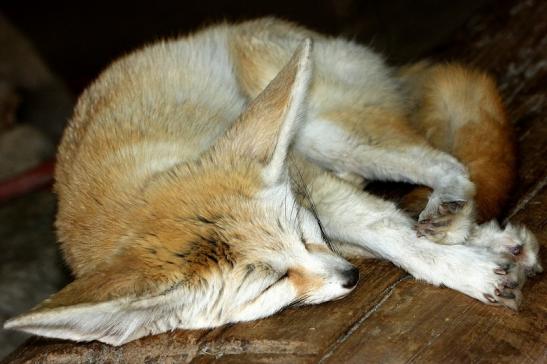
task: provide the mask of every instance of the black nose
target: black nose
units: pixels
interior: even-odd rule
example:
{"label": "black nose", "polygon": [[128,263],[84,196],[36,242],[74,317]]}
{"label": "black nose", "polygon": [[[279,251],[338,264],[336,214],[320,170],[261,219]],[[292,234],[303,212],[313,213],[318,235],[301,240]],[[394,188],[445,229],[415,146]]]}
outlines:
{"label": "black nose", "polygon": [[349,289],[354,287],[357,285],[359,278],[359,272],[357,268],[354,267],[350,269],[343,272],[344,282],[342,285],[343,288]]}

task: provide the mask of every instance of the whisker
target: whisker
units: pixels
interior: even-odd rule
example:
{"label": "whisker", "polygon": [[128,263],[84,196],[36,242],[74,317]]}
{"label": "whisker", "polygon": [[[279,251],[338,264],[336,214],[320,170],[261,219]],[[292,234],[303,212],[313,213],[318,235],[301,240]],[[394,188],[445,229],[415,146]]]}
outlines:
{"label": "whisker", "polygon": [[295,307],[303,305],[309,297],[308,295],[304,295],[299,297],[298,298],[286,306],[286,308]]}
{"label": "whisker", "polygon": [[317,221],[320,231],[322,238],[331,251],[339,255],[339,253],[336,248],[332,243],[326,233],[323,225],[321,221],[315,204],[311,197],[310,191],[307,185],[305,184],[303,176],[295,161],[294,160],[292,155],[288,156],[292,161],[292,165],[297,173],[300,181],[298,181],[291,179],[299,189],[300,194],[307,202],[309,206],[309,209],[314,217]]}

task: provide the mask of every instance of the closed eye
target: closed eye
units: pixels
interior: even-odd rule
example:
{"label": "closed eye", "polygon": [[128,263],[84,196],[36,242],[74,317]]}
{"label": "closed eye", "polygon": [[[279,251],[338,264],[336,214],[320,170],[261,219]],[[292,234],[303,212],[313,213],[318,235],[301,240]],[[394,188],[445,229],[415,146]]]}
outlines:
{"label": "closed eye", "polygon": [[321,236],[323,240],[331,252],[338,254],[338,252],[336,251],[332,242],[328,237],[320,220],[317,212],[315,206],[311,200],[310,201],[310,207],[311,205],[310,211],[316,222],[319,228]]}
{"label": "closed eye", "polygon": [[332,252],[337,253],[331,241],[326,234],[323,226],[315,210],[312,210],[312,213],[315,218],[320,230],[321,235],[323,240]]}
{"label": "closed eye", "polygon": [[299,297],[294,301],[290,303],[290,304],[286,306],[287,308],[290,307],[294,307],[301,306],[306,303],[307,299],[309,298],[308,295],[304,295]]}
{"label": "closed eye", "polygon": [[[260,297],[265,294],[266,294],[277,285],[284,282],[284,281],[289,279],[289,275],[287,271],[286,273],[282,275],[279,279],[271,284],[256,297],[253,301],[257,300]],[[299,306],[305,303],[308,298],[308,295],[302,295],[293,301],[287,304],[284,308],[296,306]]]}
{"label": "closed eye", "polygon": [[[322,239],[325,243],[331,252],[338,254],[333,245],[331,241],[326,234],[323,226],[319,218],[316,210],[314,206],[310,200],[310,204],[311,208],[308,211],[310,212],[316,223],[319,228],[320,234]],[[306,246],[308,243],[306,239],[301,225],[298,224],[301,243]],[[302,206],[298,206],[298,210],[297,215],[299,215],[301,210],[306,208]]]}
{"label": "closed eye", "polygon": [[279,277],[279,279],[278,279],[266,287],[257,297],[258,297],[266,293],[274,286],[282,281],[286,279],[288,279],[288,272],[285,272],[284,274]]}
{"label": "closed eye", "polygon": [[[308,186],[304,183],[304,179],[302,174],[298,167],[298,163],[295,162],[292,155],[289,157],[292,161],[292,164],[299,180],[295,178],[291,178],[292,184],[295,188],[295,192],[305,199],[309,205],[309,209],[316,221],[319,227],[321,236],[323,240],[332,252],[338,254],[334,247],[334,246],[326,234],[323,226],[319,218],[316,207],[312,199],[308,190]],[[298,204],[299,210],[304,207]]]}

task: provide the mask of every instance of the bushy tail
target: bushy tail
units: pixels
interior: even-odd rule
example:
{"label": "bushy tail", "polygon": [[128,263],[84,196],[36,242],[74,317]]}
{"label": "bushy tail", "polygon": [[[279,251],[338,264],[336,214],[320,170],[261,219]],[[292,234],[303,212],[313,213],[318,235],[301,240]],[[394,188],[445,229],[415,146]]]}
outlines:
{"label": "bushy tail", "polygon": [[[434,147],[452,154],[468,168],[471,179],[476,184],[476,194],[475,199],[479,221],[486,221],[499,215],[512,189],[516,176],[516,150],[511,126],[507,120],[506,113],[494,81],[487,74],[456,64],[429,65],[426,61],[399,69],[402,83],[408,92],[411,114],[409,119]],[[418,188],[403,198],[403,207],[412,213],[419,212],[425,205],[429,191],[424,188]]]}

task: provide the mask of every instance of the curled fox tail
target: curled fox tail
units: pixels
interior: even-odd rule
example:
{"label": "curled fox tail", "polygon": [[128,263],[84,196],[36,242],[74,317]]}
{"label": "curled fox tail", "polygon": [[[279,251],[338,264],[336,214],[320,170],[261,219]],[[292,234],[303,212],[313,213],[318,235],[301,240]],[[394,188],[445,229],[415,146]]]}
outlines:
{"label": "curled fox tail", "polygon": [[[476,187],[475,201],[478,221],[486,221],[499,215],[513,187],[516,176],[516,150],[511,127],[495,83],[492,78],[482,72],[454,64],[429,65],[426,61],[400,68],[400,77],[407,92],[411,110],[409,117],[415,128],[435,147],[453,155],[467,167],[471,178]],[[411,213],[419,213],[425,205],[430,191],[424,187],[415,189],[403,198],[402,206]]]}

